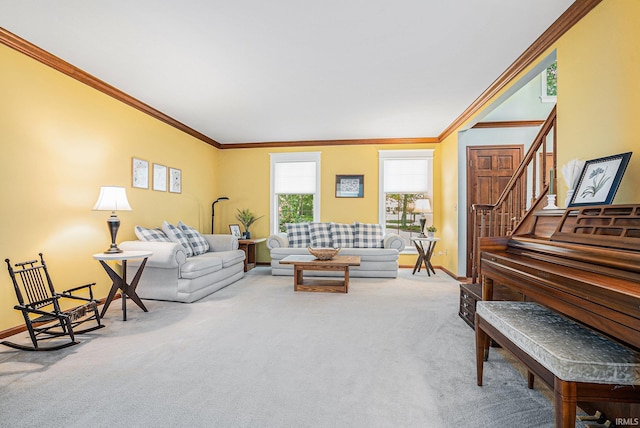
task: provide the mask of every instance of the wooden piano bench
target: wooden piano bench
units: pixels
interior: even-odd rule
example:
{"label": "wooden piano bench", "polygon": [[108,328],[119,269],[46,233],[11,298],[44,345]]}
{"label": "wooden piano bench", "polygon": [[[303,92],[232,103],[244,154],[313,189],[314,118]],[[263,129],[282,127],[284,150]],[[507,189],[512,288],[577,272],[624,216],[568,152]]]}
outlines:
{"label": "wooden piano bench", "polygon": [[538,377],[554,391],[555,428],[575,428],[576,406],[579,401],[605,401],[635,403],[640,402],[640,353],[584,326],[533,302],[479,301],[476,308],[475,320],[476,342],[477,384],[482,387],[483,364],[488,358],[490,337],[509,351],[528,368],[528,387],[533,388],[534,375]]}

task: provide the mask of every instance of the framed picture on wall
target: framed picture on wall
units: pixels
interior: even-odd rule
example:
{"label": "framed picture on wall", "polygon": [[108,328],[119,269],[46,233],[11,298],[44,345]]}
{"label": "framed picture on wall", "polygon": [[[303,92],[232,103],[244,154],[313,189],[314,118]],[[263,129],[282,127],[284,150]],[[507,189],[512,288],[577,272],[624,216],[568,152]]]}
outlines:
{"label": "framed picture on wall", "polygon": [[153,190],[160,191],[167,191],[167,167],[163,165],[153,163]]}
{"label": "framed picture on wall", "polygon": [[174,168],[169,168],[169,192],[176,193],[181,193],[181,170]]}
{"label": "framed picture on wall", "polygon": [[364,194],[364,175],[336,175],[336,197],[341,198],[362,198]]}
{"label": "framed picture on wall", "polygon": [[149,185],[149,165],[148,161],[133,157],[132,160],[132,187],[137,188],[141,188],[148,189]]}
{"label": "framed picture on wall", "polygon": [[595,205],[606,205],[611,204],[616,193],[631,156],[632,152],[628,152],[611,156],[586,161],[576,188],[569,204],[568,207]]}

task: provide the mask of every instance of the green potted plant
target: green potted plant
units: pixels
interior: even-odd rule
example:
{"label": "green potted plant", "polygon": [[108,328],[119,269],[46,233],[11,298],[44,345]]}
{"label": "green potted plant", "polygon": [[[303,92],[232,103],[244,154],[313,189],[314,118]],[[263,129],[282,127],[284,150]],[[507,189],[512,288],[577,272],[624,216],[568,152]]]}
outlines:
{"label": "green potted plant", "polygon": [[243,210],[237,209],[236,217],[240,223],[244,226],[245,230],[244,239],[251,239],[251,234],[249,231],[249,227],[256,221],[263,216],[257,217],[248,209]]}
{"label": "green potted plant", "polygon": [[427,234],[427,236],[431,238],[434,237],[435,232],[437,232],[437,228],[433,225],[426,228]]}

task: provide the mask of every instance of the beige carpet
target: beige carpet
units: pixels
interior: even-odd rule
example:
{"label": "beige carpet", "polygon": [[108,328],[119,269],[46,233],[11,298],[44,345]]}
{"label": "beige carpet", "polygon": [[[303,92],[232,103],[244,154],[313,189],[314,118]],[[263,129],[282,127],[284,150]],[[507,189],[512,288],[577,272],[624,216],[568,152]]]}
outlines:
{"label": "beige carpet", "polygon": [[130,302],[127,322],[123,322],[119,301],[113,302],[104,321],[107,327],[81,338],[82,344],[60,351],[46,353],[20,352],[0,345],[0,426],[99,427],[127,426],[132,427],[449,427],[553,427],[552,405],[538,390],[528,390],[523,376],[496,351],[485,366],[485,387],[475,386],[474,333],[457,315],[459,284],[441,272],[429,278],[424,271],[414,276],[405,268],[395,280],[352,278],[348,294],[293,292],[292,277],[271,277],[269,268],[261,267],[251,271],[244,279],[193,304],[145,301],[150,313],[144,313]]}

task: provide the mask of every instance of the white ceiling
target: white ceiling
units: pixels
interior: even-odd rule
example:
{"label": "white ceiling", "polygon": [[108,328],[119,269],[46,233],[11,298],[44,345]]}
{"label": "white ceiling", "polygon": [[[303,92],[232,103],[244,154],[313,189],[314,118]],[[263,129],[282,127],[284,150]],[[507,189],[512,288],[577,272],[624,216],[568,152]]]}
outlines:
{"label": "white ceiling", "polygon": [[572,4],[571,0],[245,0],[0,0],[0,26],[222,144],[277,141],[437,137]]}

